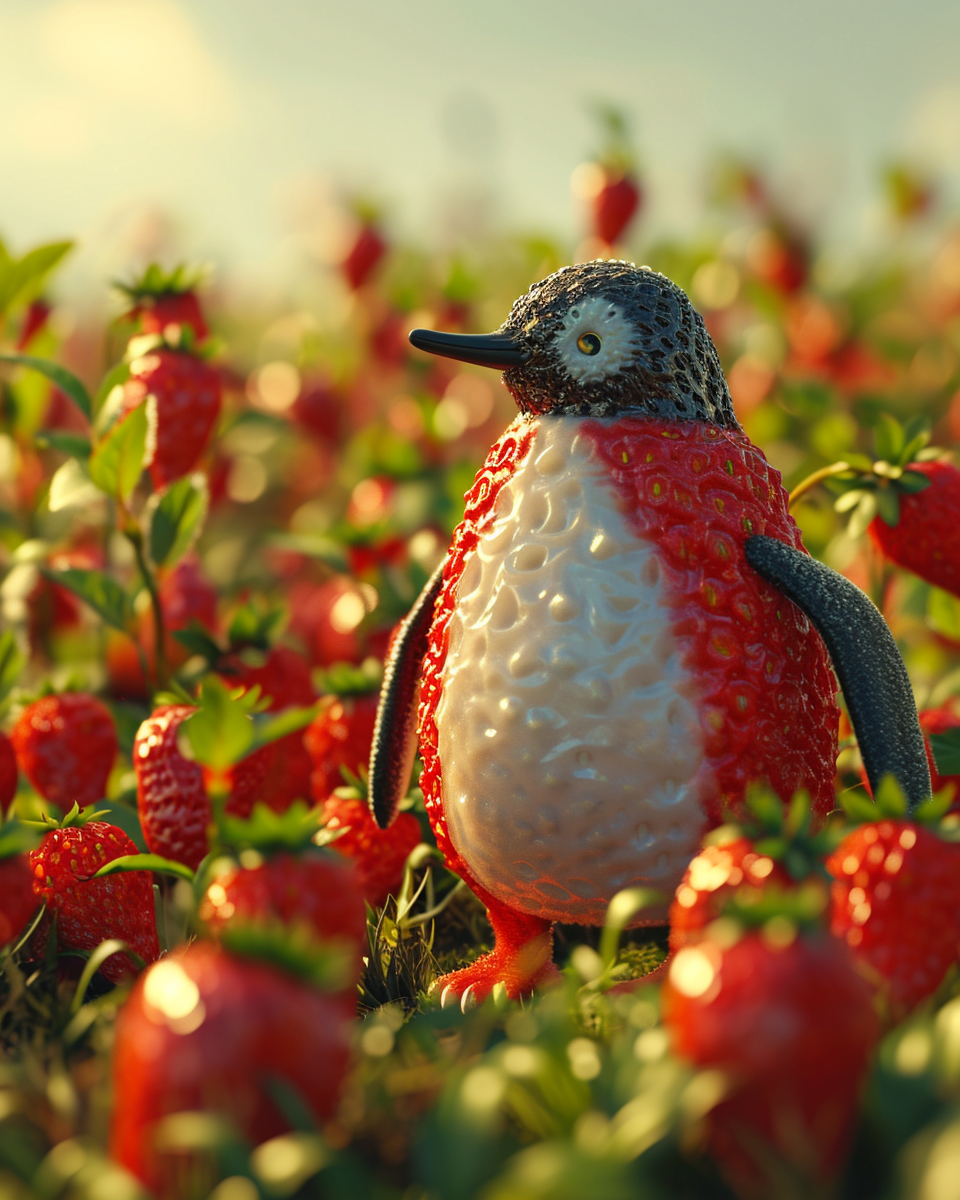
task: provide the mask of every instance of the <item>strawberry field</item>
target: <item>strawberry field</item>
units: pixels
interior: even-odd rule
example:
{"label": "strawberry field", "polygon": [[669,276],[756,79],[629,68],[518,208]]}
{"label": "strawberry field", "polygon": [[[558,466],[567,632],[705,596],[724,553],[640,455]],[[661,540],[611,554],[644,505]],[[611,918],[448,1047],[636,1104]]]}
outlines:
{"label": "strawberry field", "polygon": [[[708,220],[681,241],[646,238],[642,187],[620,153],[578,171],[586,240],[577,248],[538,235],[504,234],[456,258],[395,241],[385,220],[359,210],[336,272],[256,305],[188,267],[152,265],[122,281],[108,322],[58,304],[58,273],[71,244],[0,248],[0,1197],[49,1199],[352,1197],[386,1200],[578,1200],[830,1197],[899,1200],[954,1196],[960,1184],[960,478],[950,456],[960,437],[960,229],[927,182],[894,168],[877,187],[887,212],[886,240],[858,260],[839,257],[817,230],[794,221],[760,172],[736,162],[716,171]],[[614,896],[602,926],[557,923],[550,957],[524,965],[520,934],[517,972],[448,978],[495,948],[485,905],[453,871],[404,745],[379,761],[397,817],[381,829],[368,805],[368,766],[385,660],[449,545],[477,471],[517,409],[495,372],[411,347],[412,327],[472,334],[499,328],[516,297],[567,263],[601,257],[648,263],[687,292],[717,346],[739,424],[782,477],[807,550],[867,593],[887,621],[908,671],[932,768],[932,794],[908,812],[905,783],[877,772],[842,704],[835,786],[829,797],[779,795],[761,778],[726,803],[674,895],[634,886]],[[802,696],[775,717],[795,759],[812,758]],[[763,716],[743,701],[737,727],[747,756]],[[403,663],[386,674],[403,693]]]}

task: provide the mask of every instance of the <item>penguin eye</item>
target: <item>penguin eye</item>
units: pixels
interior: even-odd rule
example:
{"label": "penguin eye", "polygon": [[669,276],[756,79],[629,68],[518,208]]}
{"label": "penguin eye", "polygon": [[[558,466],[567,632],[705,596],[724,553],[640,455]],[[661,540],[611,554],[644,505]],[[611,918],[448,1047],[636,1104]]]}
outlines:
{"label": "penguin eye", "polygon": [[583,354],[591,356],[598,354],[602,344],[601,339],[596,333],[588,332],[579,336],[577,340],[577,347]]}

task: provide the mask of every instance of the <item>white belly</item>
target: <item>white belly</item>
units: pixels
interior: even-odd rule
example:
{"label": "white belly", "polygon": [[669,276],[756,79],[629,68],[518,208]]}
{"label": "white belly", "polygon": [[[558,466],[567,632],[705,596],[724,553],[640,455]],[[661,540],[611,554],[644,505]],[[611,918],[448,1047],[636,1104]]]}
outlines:
{"label": "white belly", "polygon": [[[600,924],[609,899],[624,886],[644,885],[672,891],[697,848],[704,827],[696,780],[703,759],[694,685],[681,663],[665,607],[657,552],[629,529],[587,438],[578,436],[579,420],[543,417],[527,458],[498,496],[495,520],[464,569],[451,621],[441,700],[437,712],[444,810],[452,843],[479,883],[508,905],[556,920]],[[645,916],[662,920],[663,907]]]}

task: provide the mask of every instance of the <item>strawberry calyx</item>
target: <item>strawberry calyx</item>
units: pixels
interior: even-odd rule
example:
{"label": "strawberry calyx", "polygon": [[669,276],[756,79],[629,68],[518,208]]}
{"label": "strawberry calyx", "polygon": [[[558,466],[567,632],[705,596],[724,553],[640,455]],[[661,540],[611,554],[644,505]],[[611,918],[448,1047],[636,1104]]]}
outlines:
{"label": "strawberry calyx", "polygon": [[195,293],[206,280],[208,273],[207,268],[180,264],[169,271],[154,263],[149,265],[141,276],[132,283],[114,281],[115,288],[122,293],[132,306],[124,315],[126,319],[136,322],[145,333],[166,333],[167,328],[178,327],[188,329],[195,342],[205,342],[209,332]]}
{"label": "strawberry calyx", "polygon": [[832,823],[816,830],[813,825],[813,814],[809,794],[799,790],[785,810],[779,797],[767,788],[755,787],[749,790],[745,801],[751,819],[732,825],[722,826],[705,836],[704,845],[718,844],[735,836],[741,836],[750,840],[756,853],[767,857],[780,864],[791,878],[799,883],[814,877],[826,878],[824,861],[843,835]]}
{"label": "strawberry calyx", "polygon": [[32,830],[41,830],[44,834],[57,829],[82,828],[91,822],[110,816],[108,809],[97,810],[92,805],[82,809],[75,801],[70,810],[58,817],[54,817],[45,812],[39,821],[30,820],[19,822],[25,827]]}
{"label": "strawberry calyx", "polygon": [[902,424],[887,413],[881,413],[874,431],[875,457],[852,453],[844,459],[816,471],[800,483],[790,494],[791,507],[806,492],[821,482],[838,494],[834,507],[839,514],[849,514],[848,534],[855,538],[861,536],[876,517],[893,529],[899,524],[901,497],[918,493],[930,486],[930,481],[922,471],[911,469],[913,465],[943,459],[947,452],[928,445],[930,431],[926,418],[918,417]]}
{"label": "strawberry calyx", "polygon": [[239,856],[245,856],[241,865],[250,866],[254,856],[264,857],[279,851],[296,852],[316,846],[316,837],[322,825],[322,811],[318,808],[311,808],[303,800],[296,800],[283,812],[277,813],[261,802],[255,803],[249,818],[242,818],[226,813],[221,817],[219,828],[221,846]]}

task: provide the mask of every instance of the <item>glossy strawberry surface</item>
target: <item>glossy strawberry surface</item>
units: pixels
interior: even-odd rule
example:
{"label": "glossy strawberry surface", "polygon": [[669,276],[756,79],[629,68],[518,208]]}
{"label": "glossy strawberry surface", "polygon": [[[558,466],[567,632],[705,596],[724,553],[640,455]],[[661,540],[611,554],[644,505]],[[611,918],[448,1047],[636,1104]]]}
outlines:
{"label": "glossy strawberry surface", "polygon": [[160,347],[132,360],[130,377],[124,386],[123,412],[128,412],[142,404],[148,396],[155,396],[157,406],[157,424],[155,453],[149,469],[155,488],[162,488],[191,471],[205,450],[219,416],[221,404],[221,387],[219,375],[213,367],[193,355]]}
{"label": "glossy strawberry surface", "polygon": [[940,985],[949,967],[960,956],[960,846],[942,841],[931,829],[907,820],[886,820],[860,826],[846,836],[826,863],[833,878],[831,932],[842,939],[873,980],[887,1004],[890,1018],[899,1020]]}
{"label": "glossy strawberry surface", "polygon": [[316,802],[324,802],[335,789],[344,785],[345,781],[341,768],[345,768],[355,775],[368,764],[377,710],[378,697],[374,692],[362,695],[331,696],[325,699],[320,711],[305,731],[304,741],[312,762],[311,789]]}
{"label": "glossy strawberry surface", "polygon": [[66,812],[76,802],[82,809],[102,798],[117,754],[117,740],[113,720],[107,708],[93,696],[78,691],[45,696],[24,708],[14,727],[11,736],[19,768],[42,797]]}
{"label": "glossy strawberry surface", "polygon": [[[91,878],[101,867],[119,857],[139,853],[136,845],[123,830],[102,821],[91,821],[82,826],[51,830],[29,855],[34,891],[56,916],[56,930],[59,946],[91,951],[107,938],[120,938],[149,964],[160,955],[155,921],[152,875],[147,871],[120,873],[99,879]],[[119,982],[136,970],[130,957],[118,953],[107,960],[100,969],[112,981]]]}
{"label": "glossy strawberry surface", "polygon": [[936,586],[960,596],[960,470],[946,461],[910,462],[908,470],[926,476],[930,485],[920,492],[899,494],[899,521],[891,527],[878,515],[868,526],[869,537],[889,560]]}
{"label": "glossy strawberry surface", "polygon": [[236,957],[210,942],[199,941],[174,951],[141,977],[118,1016],[113,1058],[114,1098],[110,1139],[111,1155],[157,1195],[175,1200],[188,1195],[207,1194],[219,1175],[205,1177],[197,1160],[183,1154],[166,1154],[153,1145],[157,1122],[172,1113],[201,1111],[224,1116],[251,1146],[291,1130],[290,1122],[271,1095],[270,1078],[292,1089],[317,1123],[329,1119],[337,1104],[349,1054],[349,1025],[340,1000],[266,964]]}
{"label": "glossy strawberry surface", "polygon": [[752,930],[731,945],[711,940],[681,949],[674,959],[662,995],[664,1020],[676,1051],[699,1067],[723,1070],[729,1088],[725,1097],[708,1115],[709,1149],[739,1197],[760,1200],[777,1194],[777,1180],[796,1179],[797,1195],[819,1195],[841,1169],[853,1131],[860,1093],[878,1030],[869,987],[840,945],[825,934],[791,935],[788,928],[781,936]]}

